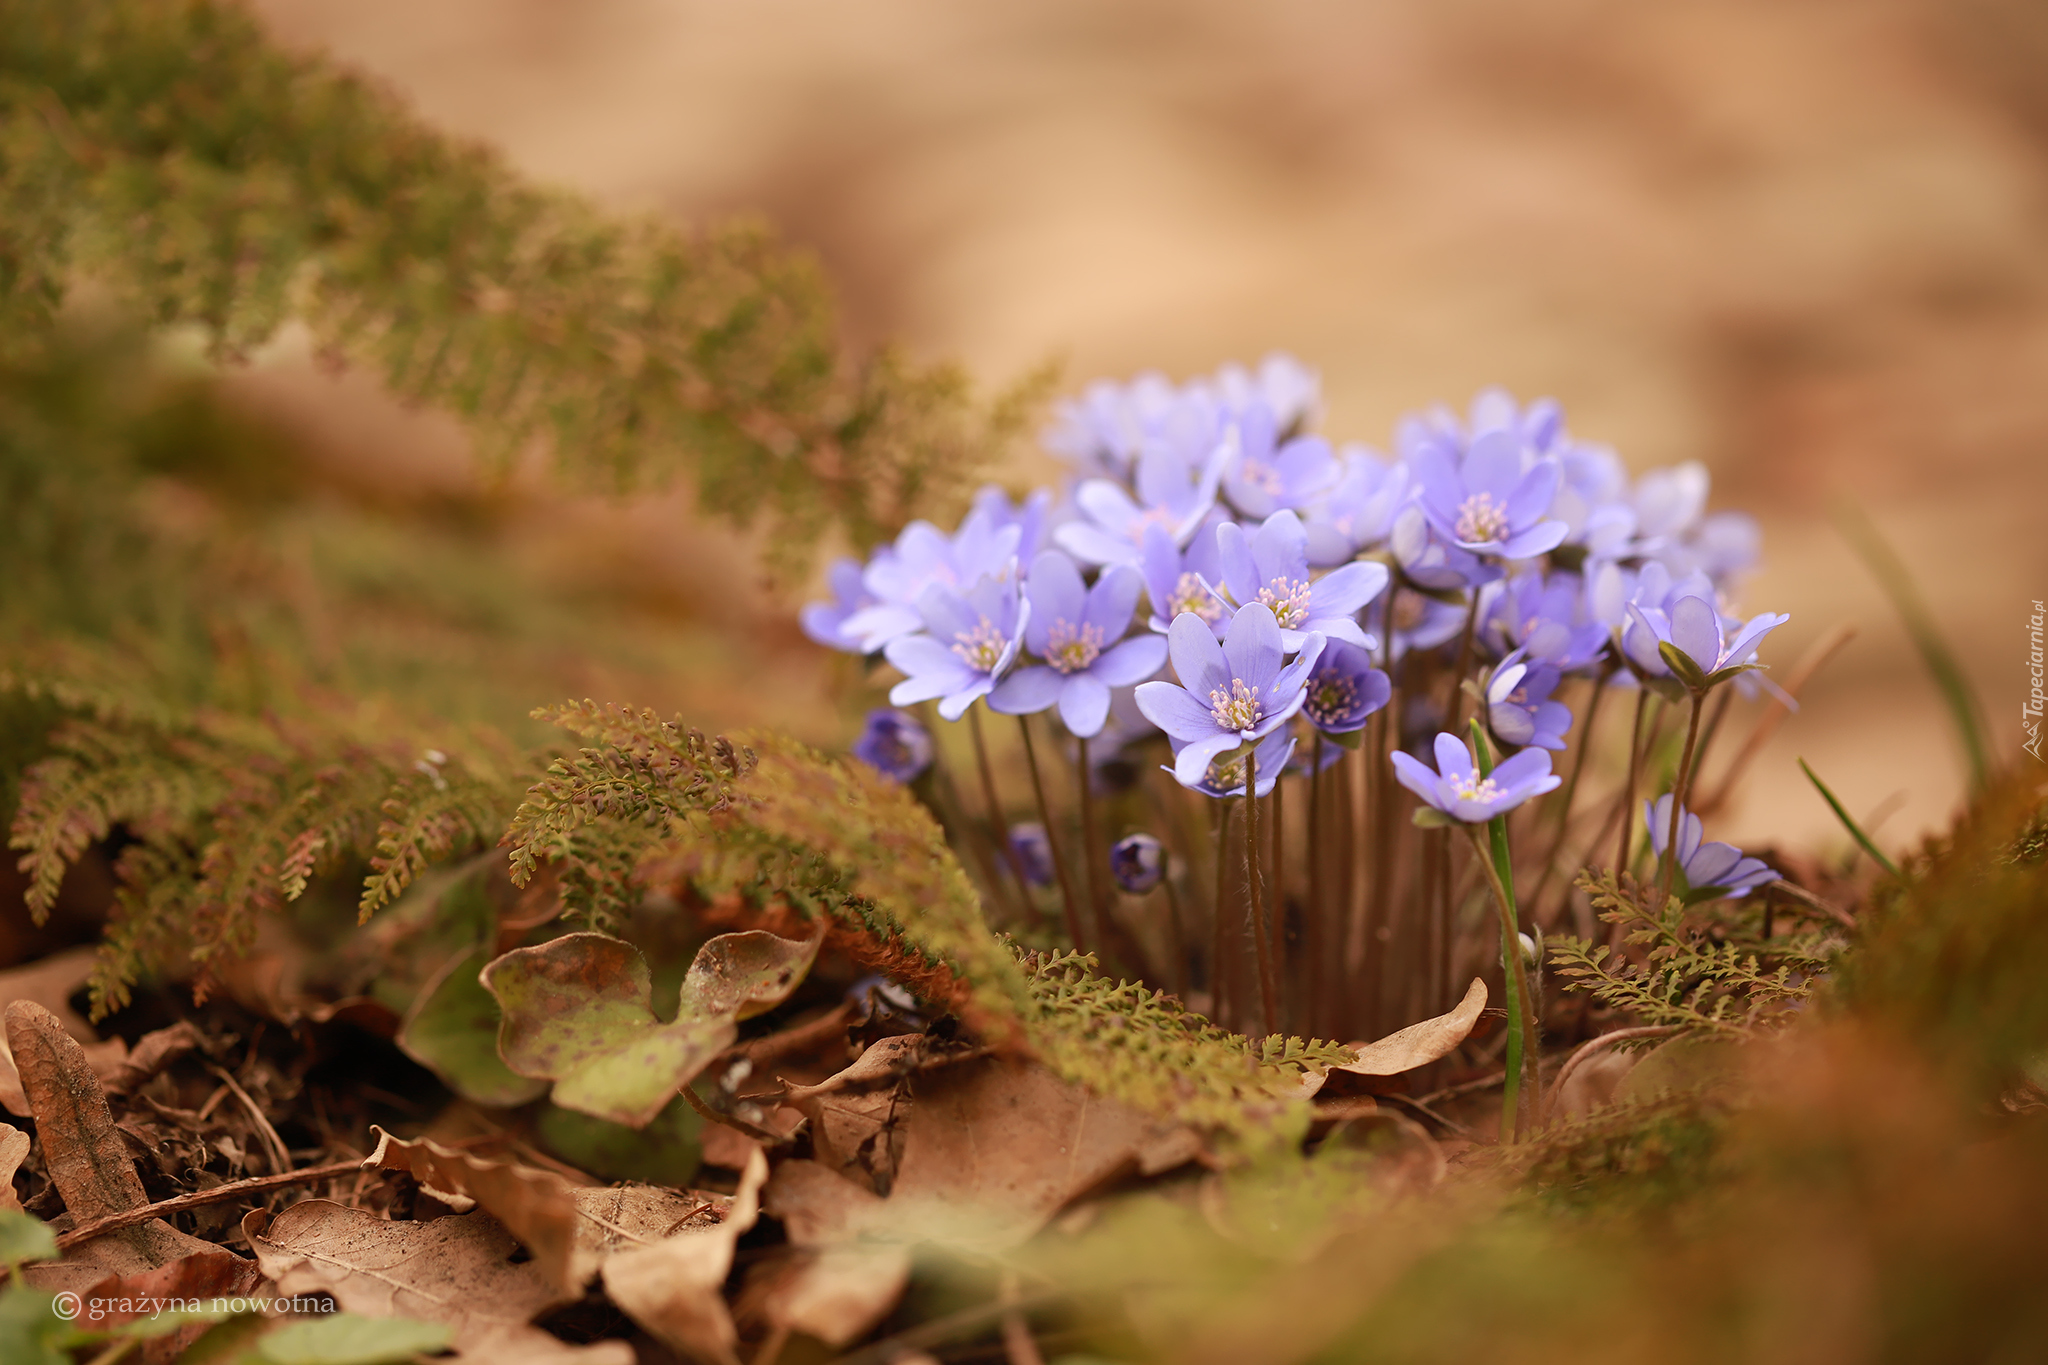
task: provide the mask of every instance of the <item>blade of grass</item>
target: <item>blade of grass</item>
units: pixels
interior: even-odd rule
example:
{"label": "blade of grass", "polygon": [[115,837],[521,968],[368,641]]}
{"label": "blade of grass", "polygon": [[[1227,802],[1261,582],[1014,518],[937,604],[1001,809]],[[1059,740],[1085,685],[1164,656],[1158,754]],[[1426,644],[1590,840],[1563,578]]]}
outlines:
{"label": "blade of grass", "polygon": [[1954,655],[1918,592],[1908,571],[1868,517],[1855,503],[1846,500],[1836,503],[1835,518],[1839,531],[1873,574],[1899,614],[1944,699],[1970,767],[1972,792],[1982,792],[1989,782],[1990,765],[1977,700]]}
{"label": "blade of grass", "polygon": [[1832,792],[1801,757],[1799,766],[1851,836],[1886,872],[1896,879],[1900,875],[1897,868],[1886,855],[1882,853],[1850,815]]}

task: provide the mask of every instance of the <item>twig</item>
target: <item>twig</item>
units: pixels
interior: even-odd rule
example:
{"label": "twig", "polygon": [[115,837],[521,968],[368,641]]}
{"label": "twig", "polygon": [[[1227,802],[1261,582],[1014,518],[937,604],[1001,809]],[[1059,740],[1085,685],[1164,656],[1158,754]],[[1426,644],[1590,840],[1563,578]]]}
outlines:
{"label": "twig", "polygon": [[56,1238],[58,1247],[63,1250],[104,1234],[151,1221],[169,1214],[194,1208],[235,1201],[243,1195],[311,1183],[360,1172],[362,1160],[358,1159],[241,1180],[112,1214],[80,1225]]}
{"label": "twig", "polygon": [[1851,930],[1859,927],[1857,920],[1847,912],[1790,881],[1781,879],[1767,884],[1767,889],[1779,891],[1831,917]]}
{"label": "twig", "polygon": [[1390,1094],[1379,1098],[1390,1099],[1409,1106],[1433,1121],[1475,1142],[1479,1142],[1483,1140],[1478,1133],[1468,1127],[1448,1118],[1434,1110],[1421,1100],[1398,1094]]}
{"label": "twig", "polygon": [[689,1085],[681,1087],[681,1093],[691,1108],[708,1121],[732,1128],[771,1147],[782,1146],[788,1142],[789,1138],[735,1116],[712,1109]]}
{"label": "twig", "polygon": [[282,1173],[289,1171],[292,1165],[288,1152],[279,1135],[251,1096],[221,1067],[209,1064],[208,1068],[223,1082],[248,1112],[264,1141],[275,1172]]}
{"label": "twig", "polygon": [[999,1300],[1006,1307],[1001,1320],[1001,1331],[1008,1365],[1044,1365],[1044,1360],[1033,1337],[1024,1314],[1016,1306],[1019,1295],[1016,1271],[1005,1270],[1000,1280]]}
{"label": "twig", "polygon": [[1554,1112],[1556,1102],[1566,1081],[1585,1060],[1598,1052],[1623,1041],[1667,1036],[1684,1031],[1684,1024],[1627,1028],[1612,1031],[1590,1040],[1576,1049],[1560,1068],[1549,1090],[1549,1102],[1545,1107]]}
{"label": "twig", "polygon": [[1504,1082],[1506,1075],[1505,1070],[1437,1090],[1418,1098],[1420,1103],[1432,1103],[1488,1088]]}

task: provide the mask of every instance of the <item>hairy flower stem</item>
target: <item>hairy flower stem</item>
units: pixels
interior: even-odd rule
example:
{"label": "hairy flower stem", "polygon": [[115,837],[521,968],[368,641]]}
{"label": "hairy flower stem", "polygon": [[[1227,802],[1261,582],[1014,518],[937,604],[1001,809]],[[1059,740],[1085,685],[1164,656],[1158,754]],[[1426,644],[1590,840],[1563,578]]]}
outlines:
{"label": "hairy flower stem", "polygon": [[1170,974],[1166,986],[1185,999],[1188,992],[1190,980],[1189,951],[1189,939],[1182,901],[1174,881],[1173,855],[1169,853],[1161,880],[1168,906],[1170,943],[1169,950]]}
{"label": "hairy flower stem", "polygon": [[1323,884],[1321,850],[1323,816],[1321,790],[1324,737],[1319,729],[1313,737],[1308,785],[1307,871],[1308,875],[1307,931],[1307,1032],[1313,1035],[1322,1028],[1323,979],[1327,957],[1326,907],[1323,902]]}
{"label": "hairy flower stem", "polygon": [[1632,815],[1641,757],[1643,724],[1650,693],[1647,687],[1641,687],[1632,726],[1627,774],[1620,798],[1620,830],[1614,867],[1617,878],[1628,869],[1632,831]]}
{"label": "hairy flower stem", "polygon": [[[1271,827],[1268,837],[1268,852],[1272,869],[1272,901],[1270,951],[1274,954],[1276,982],[1286,978],[1288,962],[1287,947],[1287,915],[1286,876],[1287,860],[1284,833],[1284,790],[1287,784],[1283,773],[1275,780],[1270,798]],[[1276,993],[1276,1011],[1280,999]]]}
{"label": "hairy flower stem", "polygon": [[1019,715],[1018,720],[1038,810],[1062,896],[1065,924],[1070,940],[1077,951],[1085,951],[1077,902],[1070,874],[1058,840],[1036,757],[1027,716]]}
{"label": "hairy flower stem", "polygon": [[[1451,997],[1450,962],[1454,932],[1455,896],[1449,831],[1432,831],[1423,838],[1430,851],[1432,880],[1431,893],[1424,901],[1435,909],[1428,938],[1429,948],[1423,1003],[1424,1013],[1437,1014]],[[1472,663],[1481,593],[1476,586],[1470,590],[1471,598],[1450,683],[1443,730],[1455,734],[1462,724],[1465,696],[1464,683]]]}
{"label": "hairy flower stem", "polygon": [[1227,1027],[1226,994],[1228,933],[1225,894],[1227,879],[1229,802],[1219,800],[1214,803],[1215,813],[1214,839],[1215,866],[1211,953],[1208,966],[1211,992],[1211,1013],[1218,1023]]}
{"label": "hairy flower stem", "polygon": [[1595,681],[1572,770],[1560,798],[1557,828],[1549,847],[1538,869],[1538,880],[1530,895],[1533,919],[1541,922],[1540,912],[1543,895],[1553,875],[1570,827],[1570,818],[1577,788],[1591,750],[1595,726],[1612,672],[1611,667]]}
{"label": "hairy flower stem", "polygon": [[1077,736],[1077,781],[1085,875],[1084,882],[1092,941],[1102,948],[1107,944],[1105,919],[1106,913],[1103,881],[1108,855],[1099,842],[1095,819],[1087,738]]}
{"label": "hairy flower stem", "polygon": [[[1500,912],[1501,946],[1508,1020],[1501,1141],[1511,1144],[1541,1117],[1536,1111],[1540,1100],[1540,1029],[1520,942],[1519,915],[1515,899],[1511,855],[1504,815],[1488,822],[1488,836],[1482,840],[1477,826],[1467,826],[1476,857],[1485,872]],[[1491,751],[1476,719],[1470,726],[1481,777],[1490,776],[1494,766]],[[1527,1113],[1521,1111],[1518,1099],[1526,1081],[1530,1102]]]}
{"label": "hairy flower stem", "polygon": [[1010,841],[995,787],[991,765],[980,719],[980,706],[971,706],[967,714],[991,836],[1014,880],[1019,900],[1026,918],[1031,918],[1031,901],[1030,884],[1024,870],[1021,856]]}
{"label": "hairy flower stem", "polygon": [[1656,906],[1661,908],[1669,897],[1676,870],[1678,851],[1678,835],[1684,803],[1690,783],[1690,773],[1700,730],[1702,702],[1705,694],[1703,690],[1691,690],[1690,695],[1690,710],[1686,742],[1674,781],[1665,852],[1661,861]]}
{"label": "hairy flower stem", "polygon": [[1268,934],[1261,882],[1256,786],[1257,778],[1255,748],[1247,747],[1246,754],[1244,807],[1246,819],[1246,852],[1248,903],[1253,934],[1258,982],[1261,1026],[1268,1037],[1278,1032],[1276,1009],[1276,993],[1268,944]]}

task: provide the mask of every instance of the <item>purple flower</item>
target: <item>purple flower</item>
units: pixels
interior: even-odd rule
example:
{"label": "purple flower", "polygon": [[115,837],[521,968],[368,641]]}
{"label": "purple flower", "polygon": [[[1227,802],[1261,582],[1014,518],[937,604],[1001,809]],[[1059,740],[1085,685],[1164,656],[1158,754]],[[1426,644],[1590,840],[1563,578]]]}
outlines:
{"label": "purple flower", "polygon": [[1391,658],[1398,660],[1413,651],[1431,649],[1457,638],[1461,632],[1468,613],[1467,606],[1447,601],[1401,586],[1390,594],[1381,615],[1390,638]]}
{"label": "purple flower", "polygon": [[863,573],[863,586],[875,602],[844,620],[840,635],[864,653],[871,653],[899,637],[924,628],[922,596],[933,585],[958,593],[970,589],[981,579],[1012,574],[1023,529],[1017,525],[995,528],[971,516],[958,533],[949,537],[927,521],[912,521],[892,545],[876,550]]}
{"label": "purple flower", "polygon": [[1348,734],[1361,729],[1370,715],[1386,705],[1391,696],[1391,681],[1386,673],[1370,666],[1370,657],[1363,649],[1342,640],[1329,640],[1306,684],[1302,713],[1315,728],[1328,734]]}
{"label": "purple flower", "polygon": [[[1210,759],[1195,781],[1182,784],[1215,800],[1242,796],[1245,785],[1246,756],[1250,754],[1256,758],[1257,779],[1254,796],[1268,796],[1288,767],[1298,743],[1290,728],[1282,728],[1252,747],[1223,753]],[[1190,746],[1174,740],[1171,745],[1177,764],[1162,769],[1178,775],[1181,756]]]}
{"label": "purple flower", "polygon": [[1375,644],[1356,623],[1356,614],[1385,588],[1391,576],[1384,565],[1365,561],[1347,564],[1311,582],[1307,554],[1307,535],[1297,514],[1284,510],[1271,517],[1249,537],[1232,522],[1217,527],[1216,537],[1224,587],[1241,607],[1260,603],[1271,611],[1281,631],[1282,647],[1292,652],[1310,632],[1370,649]]}
{"label": "purple flower", "polygon": [[1140,833],[1130,835],[1114,844],[1109,852],[1109,864],[1112,877],[1123,891],[1136,895],[1148,893],[1163,881],[1167,868],[1167,856],[1163,844],[1155,837]]}
{"label": "purple flower", "polygon": [[1119,484],[1102,478],[1085,481],[1075,492],[1074,501],[1086,519],[1062,525],[1055,534],[1056,543],[1087,564],[1137,563],[1145,527],[1156,525],[1165,530],[1177,546],[1186,546],[1213,511],[1222,471],[1234,448],[1232,439],[1225,439],[1200,456],[1162,445],[1146,445],[1135,465],[1136,499]]}
{"label": "purple flower", "polygon": [[934,584],[926,589],[919,602],[922,619],[930,634],[898,636],[884,649],[887,660],[908,676],[890,691],[889,700],[897,706],[939,697],[939,712],[947,721],[956,721],[975,700],[987,694],[1015,660],[1030,613],[1029,602],[1021,599],[1013,570],[1003,578],[983,578],[963,595]]}
{"label": "purple flower", "polygon": [[1141,684],[1134,693],[1141,712],[1180,745],[1173,772],[1183,786],[1196,786],[1207,772],[1211,760],[1247,741],[1258,741],[1282,728],[1306,701],[1303,684],[1324,648],[1324,636],[1308,634],[1294,663],[1284,666],[1280,630],[1269,608],[1255,602],[1237,611],[1220,646],[1204,621],[1190,612],[1175,619],[1167,639],[1179,685],[1160,681]]}
{"label": "purple flower", "polygon": [[1080,398],[1061,401],[1056,407],[1054,421],[1041,438],[1046,448],[1069,461],[1081,477],[1126,478],[1146,440],[1157,438],[1170,421],[1183,395],[1164,375],[1146,372],[1125,385],[1103,380],[1091,384]]}
{"label": "purple flower", "polygon": [[1549,752],[1536,748],[1526,749],[1502,761],[1489,777],[1481,778],[1464,743],[1455,735],[1443,731],[1435,739],[1436,772],[1403,751],[1391,755],[1398,780],[1430,806],[1456,820],[1470,824],[1485,823],[1532,798],[1559,787],[1562,780],[1551,773]]}
{"label": "purple flower", "polygon": [[1198,533],[1184,552],[1163,528],[1155,525],[1144,529],[1139,565],[1152,608],[1147,627],[1163,635],[1178,616],[1188,611],[1203,619],[1219,637],[1230,616],[1228,608],[1208,586],[1222,577],[1214,530]]}
{"label": "purple flower", "polygon": [[1692,665],[1698,676],[1686,680],[1692,687],[1709,688],[1732,675],[1723,670],[1740,669],[1754,656],[1757,644],[1770,632],[1790,620],[1789,615],[1764,612],[1753,617],[1730,639],[1727,635],[1710,586],[1703,575],[1696,575],[1670,590],[1662,605],[1651,600],[1661,565],[1645,565],[1637,596],[1629,602],[1631,625],[1624,631],[1623,646],[1630,659],[1652,677],[1671,673],[1657,646],[1668,643]]}
{"label": "purple flower", "polygon": [[1388,539],[1396,515],[1409,499],[1412,489],[1406,465],[1388,463],[1366,447],[1348,446],[1339,457],[1342,471],[1336,484],[1304,512],[1303,521],[1307,533],[1309,562],[1319,568],[1350,562],[1359,552]]}
{"label": "purple flower", "polygon": [[1409,460],[1421,491],[1421,504],[1434,530],[1463,550],[1505,560],[1525,559],[1549,551],[1561,543],[1570,528],[1561,520],[1549,519],[1549,510],[1559,484],[1561,471],[1553,458],[1525,461],[1523,441],[1509,431],[1496,429],[1477,436],[1459,461],[1440,445],[1430,445]]}
{"label": "purple flower", "polygon": [[1009,846],[1015,852],[1025,879],[1034,886],[1049,886],[1056,880],[1056,873],[1049,839],[1043,825],[1035,822],[1013,824],[1008,831]]}
{"label": "purple flower", "polygon": [[1000,485],[990,484],[982,487],[975,495],[971,509],[955,536],[956,543],[972,539],[987,539],[1013,527],[1018,531],[1018,540],[1013,552],[1021,563],[1035,558],[1044,546],[1046,524],[1052,501],[1051,489],[1036,489],[1014,505]]}
{"label": "purple flower", "polygon": [[908,783],[925,773],[934,759],[934,743],[928,730],[910,713],[894,708],[877,708],[868,713],[862,735],[851,748],[854,755],[896,782]]}
{"label": "purple flower", "polygon": [[1167,658],[1167,641],[1152,633],[1124,640],[1143,583],[1137,571],[1120,564],[1106,568],[1093,588],[1087,588],[1072,561],[1057,551],[1046,551],[1034,560],[1025,590],[1030,610],[1024,638],[1029,651],[1046,662],[1016,670],[999,683],[988,698],[991,709],[1007,714],[1029,714],[1057,705],[1062,723],[1076,737],[1091,738],[1102,730],[1110,705],[1112,687],[1135,684],[1154,675]]}
{"label": "purple flower", "polygon": [[1295,433],[1315,420],[1321,402],[1319,374],[1284,353],[1274,353],[1264,358],[1255,374],[1234,363],[1223,365],[1208,384],[1195,386],[1213,394],[1224,410],[1241,412],[1257,401],[1273,412],[1282,435]]}
{"label": "purple flower", "polygon": [[1340,761],[1349,750],[1340,742],[1322,744],[1319,761],[1314,746],[1303,747],[1297,744],[1292,759],[1288,763],[1285,771],[1288,776],[1305,777],[1330,768]]}
{"label": "purple flower", "polygon": [[1405,575],[1416,584],[1433,589],[1452,590],[1476,586],[1501,578],[1503,570],[1494,562],[1460,548],[1437,533],[1423,507],[1413,502],[1396,512],[1388,537],[1388,547]]}
{"label": "purple flower", "polygon": [[875,603],[875,598],[864,587],[860,562],[850,558],[840,558],[833,563],[828,573],[827,585],[834,596],[832,602],[812,602],[802,608],[799,620],[804,633],[815,642],[831,648],[854,652],[863,652],[858,641],[843,634],[843,627],[852,616]]}
{"label": "purple flower", "polygon": [[1495,669],[1487,686],[1488,722],[1495,735],[1504,742],[1518,747],[1562,751],[1573,717],[1568,707],[1549,699],[1560,679],[1558,668],[1545,664],[1529,665],[1523,662],[1525,650],[1518,650],[1508,656]]}
{"label": "purple flower", "polygon": [[[1778,878],[1779,874],[1759,859],[1745,856],[1737,847],[1721,842],[1703,842],[1703,823],[1699,817],[1680,807],[1676,864],[1684,879],[1687,892],[1684,898],[1688,904],[1726,896],[1737,897]],[[1655,851],[1661,858],[1668,844],[1673,794],[1667,792],[1654,803],[1644,802],[1645,817]]]}
{"label": "purple flower", "polygon": [[1249,518],[1264,519],[1283,509],[1299,508],[1335,484],[1340,471],[1327,442],[1316,436],[1299,436],[1281,443],[1273,411],[1261,400],[1245,408],[1234,427],[1238,448],[1223,472],[1223,488],[1232,505]]}
{"label": "purple flower", "polygon": [[1532,568],[1497,586],[1491,584],[1484,592],[1479,637],[1498,649],[1518,648],[1532,661],[1551,665],[1561,672],[1572,672],[1600,660],[1610,640],[1609,630],[1590,613],[1586,588],[1579,575],[1559,570],[1546,575]]}

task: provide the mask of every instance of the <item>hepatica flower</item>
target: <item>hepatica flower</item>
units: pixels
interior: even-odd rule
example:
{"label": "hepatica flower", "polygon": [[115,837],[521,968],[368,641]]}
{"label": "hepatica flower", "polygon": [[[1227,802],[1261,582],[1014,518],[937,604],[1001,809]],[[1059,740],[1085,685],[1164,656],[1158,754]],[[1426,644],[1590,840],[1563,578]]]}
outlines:
{"label": "hepatica flower", "polygon": [[1121,889],[1129,894],[1142,895],[1154,889],[1164,879],[1167,863],[1165,848],[1157,838],[1141,833],[1127,836],[1112,846],[1108,855],[1111,875]]}
{"label": "hepatica flower", "polygon": [[[1183,784],[1204,795],[1218,799],[1240,797],[1244,793],[1247,755],[1255,756],[1257,776],[1255,797],[1268,796],[1289,766],[1297,747],[1297,738],[1285,727],[1253,746],[1222,754],[1211,759],[1196,781]],[[1176,741],[1172,744],[1177,767],[1165,769],[1177,773],[1178,760],[1187,747]]]}
{"label": "hepatica flower", "polygon": [[864,586],[861,563],[851,558],[840,558],[834,562],[828,572],[827,585],[832,594],[831,602],[811,602],[802,608],[799,620],[804,633],[815,642],[831,648],[862,653],[859,641],[844,634],[843,628],[848,620],[862,610],[877,603]]}
{"label": "hepatica flower", "polygon": [[909,783],[924,773],[932,763],[934,755],[933,740],[924,725],[908,712],[891,708],[879,708],[869,712],[862,734],[852,747],[853,754],[898,783]]}
{"label": "hepatica flower", "polygon": [[1311,582],[1308,560],[1306,531],[1296,513],[1282,510],[1249,536],[1232,522],[1219,526],[1215,532],[1224,588],[1239,606],[1261,605],[1268,608],[1280,629],[1282,647],[1293,652],[1312,632],[1370,649],[1374,644],[1355,619],[1357,613],[1386,587],[1390,576],[1384,565],[1368,562],[1349,563]]}
{"label": "hepatica flower", "polygon": [[1388,539],[1395,516],[1406,503],[1412,490],[1406,465],[1389,464],[1365,447],[1347,447],[1339,457],[1341,473],[1337,483],[1303,513],[1309,561],[1320,568],[1346,563],[1361,551]]}
{"label": "hepatica flower", "polygon": [[1030,610],[1028,601],[1021,598],[1013,567],[1003,577],[981,579],[963,595],[936,584],[926,589],[919,602],[921,616],[929,634],[903,635],[891,640],[884,652],[889,662],[907,675],[889,694],[890,703],[899,706],[938,697],[940,715],[949,721],[957,721],[974,701],[990,692],[1017,657]]}
{"label": "hepatica flower", "polygon": [[[1723,897],[1739,897],[1778,878],[1778,873],[1757,858],[1747,857],[1738,848],[1722,842],[1703,842],[1702,819],[1681,807],[1676,864],[1685,881],[1687,904]],[[1653,804],[1645,800],[1644,810],[1655,853],[1661,858],[1668,843],[1673,794],[1666,793]]]}
{"label": "hepatica flower", "polygon": [[1524,661],[1524,651],[1518,649],[1497,666],[1487,684],[1488,722],[1495,735],[1510,745],[1560,751],[1566,747],[1564,736],[1574,719],[1568,707],[1549,699],[1561,678],[1558,669],[1544,663],[1532,666]]}
{"label": "hepatica flower", "polygon": [[1015,670],[991,691],[989,707],[1004,714],[1029,714],[1057,705],[1063,725],[1077,737],[1090,738],[1102,731],[1110,706],[1112,688],[1134,684],[1154,675],[1167,658],[1168,642],[1154,633],[1124,640],[1142,585],[1138,572],[1126,566],[1109,566],[1092,588],[1084,586],[1079,570],[1064,554],[1049,550],[1034,560],[1025,590],[1030,612],[1024,638],[1029,652],[1045,662]]}
{"label": "hepatica flower", "polygon": [[1307,700],[1303,685],[1325,646],[1320,634],[1306,635],[1297,660],[1285,666],[1281,632],[1270,608],[1256,602],[1237,611],[1220,646],[1204,620],[1189,612],[1175,619],[1167,639],[1179,685],[1162,681],[1142,683],[1134,693],[1141,712],[1176,742],[1175,778],[1185,786],[1199,786],[1214,758],[1281,730]]}
{"label": "hepatica flower", "polygon": [[1220,638],[1231,613],[1225,603],[1219,600],[1208,584],[1220,580],[1221,573],[1214,530],[1199,532],[1185,551],[1178,547],[1162,526],[1146,526],[1141,543],[1139,565],[1151,606],[1148,628],[1163,635],[1178,616],[1188,611],[1202,618]]}
{"label": "hepatica flower", "polygon": [[1540,748],[1527,748],[1501,762],[1488,777],[1481,778],[1465,743],[1453,734],[1440,732],[1435,740],[1436,772],[1403,751],[1391,755],[1398,780],[1428,805],[1457,821],[1479,825],[1561,785],[1561,779],[1551,773],[1550,753]]}
{"label": "hepatica flower", "polygon": [[1302,714],[1316,729],[1328,734],[1349,734],[1362,728],[1371,714],[1386,705],[1391,695],[1391,681],[1386,673],[1371,666],[1369,655],[1363,649],[1342,640],[1329,640],[1306,683]]}
{"label": "hepatica flower", "polygon": [[1055,534],[1057,544],[1088,564],[1136,563],[1145,528],[1156,525],[1165,530],[1178,547],[1188,544],[1213,511],[1222,471],[1236,447],[1233,433],[1199,456],[1162,445],[1148,445],[1138,458],[1134,469],[1136,498],[1117,483],[1102,478],[1085,481],[1074,493],[1074,502],[1087,519],[1062,525]]}
{"label": "hepatica flower", "polygon": [[1628,604],[1630,623],[1623,633],[1623,649],[1633,663],[1651,676],[1666,676],[1674,672],[1659,646],[1668,644],[1690,665],[1691,675],[1680,680],[1700,691],[1726,680],[1755,654],[1757,646],[1768,633],[1789,621],[1789,615],[1765,612],[1753,617],[1730,638],[1714,601],[1713,589],[1704,574],[1695,574],[1669,591],[1659,603],[1656,592],[1664,579],[1661,564],[1645,565],[1636,596]]}
{"label": "hepatica flower", "polygon": [[1463,551],[1504,560],[1526,559],[1549,551],[1562,542],[1569,529],[1565,522],[1549,518],[1549,509],[1559,485],[1560,471],[1554,459],[1539,459],[1525,468],[1522,439],[1509,431],[1496,429],[1477,436],[1460,460],[1442,445],[1432,444],[1416,451],[1410,462],[1421,491],[1421,505],[1433,528]]}
{"label": "hepatica flower", "polygon": [[1009,846],[1016,854],[1025,879],[1033,885],[1050,886],[1056,879],[1056,869],[1052,856],[1051,846],[1044,826],[1036,822],[1013,824],[1008,831]]}
{"label": "hepatica flower", "polygon": [[1231,504],[1248,518],[1264,519],[1283,509],[1301,508],[1333,485],[1341,472],[1327,442],[1320,437],[1300,436],[1280,443],[1274,413],[1263,401],[1255,401],[1244,410],[1237,423],[1238,449],[1223,473],[1222,486]]}
{"label": "hepatica flower", "polygon": [[970,516],[959,531],[950,537],[926,521],[915,521],[906,526],[893,544],[876,552],[863,572],[863,588],[875,601],[843,620],[841,636],[864,653],[871,653],[897,638],[924,629],[923,597],[927,589],[937,586],[958,594],[983,579],[1013,573],[1023,528],[1017,525],[995,527],[984,517]]}

